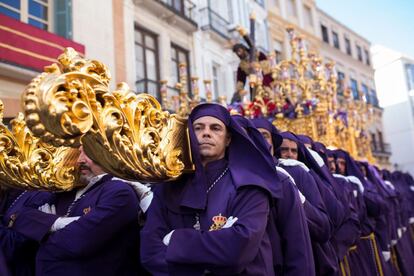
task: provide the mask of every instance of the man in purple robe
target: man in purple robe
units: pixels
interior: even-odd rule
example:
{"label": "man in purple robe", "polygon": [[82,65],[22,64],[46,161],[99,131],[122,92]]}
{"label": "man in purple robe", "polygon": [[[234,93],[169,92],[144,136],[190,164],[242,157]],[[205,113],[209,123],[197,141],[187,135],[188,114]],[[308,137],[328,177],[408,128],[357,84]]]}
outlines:
{"label": "man in purple robe", "polygon": [[[50,201],[38,209],[27,207],[18,212],[12,228],[28,238],[41,243],[36,258],[36,275],[137,275],[139,271],[139,233],[138,216],[140,204],[138,196],[132,187],[124,181],[114,179],[97,164],[88,157],[81,147],[81,153],[78,160],[78,165],[80,172],[79,182],[83,187],[69,192],[52,194]],[[144,197],[149,196],[149,192],[141,195],[141,204],[145,202]]]}
{"label": "man in purple robe", "polygon": [[[276,167],[276,175],[279,180],[283,190],[283,196],[279,198],[274,197],[269,219],[268,230],[272,246],[273,260],[276,275],[315,275],[314,262],[311,243],[305,212],[302,205],[300,193],[295,185],[292,181],[292,177],[285,171],[279,167]],[[251,121],[243,117],[237,115],[232,117],[238,122],[240,126],[246,130],[249,136],[267,158],[269,163],[273,166],[277,166],[277,160],[273,154],[273,149],[280,146],[282,139],[275,127],[268,121],[264,119],[254,119]]]}
{"label": "man in purple robe", "polygon": [[357,207],[359,215],[359,219],[361,224],[361,236],[356,245],[356,248],[350,251],[351,275],[361,275],[365,274],[370,275],[382,274],[384,271],[383,264],[383,257],[379,248],[377,239],[374,234],[375,226],[375,218],[381,215],[385,208],[384,203],[381,199],[375,192],[373,187],[366,181],[360,168],[352,157],[346,152],[342,150],[335,150],[334,152],[339,173],[345,176],[350,182],[358,187]]}
{"label": "man in purple robe", "polygon": [[[303,192],[307,198],[306,193],[310,194],[311,185],[307,184],[313,182],[315,187],[313,194],[318,193],[328,215],[328,220],[330,227],[330,231],[323,243],[315,239],[313,241],[316,271],[318,275],[336,275],[339,273],[338,258],[336,255],[335,249],[330,241],[343,222],[345,217],[344,208],[335,196],[333,192],[317,173],[321,170],[315,159],[316,152],[313,156],[310,151],[300,139],[294,134],[290,132],[285,132],[281,134],[284,139],[280,149],[279,155],[281,158],[281,165],[285,165],[286,169],[291,169],[290,163],[294,160],[303,164],[307,171],[308,181],[303,181]],[[288,171],[295,177],[297,173]],[[324,163],[321,159],[318,161]]]}
{"label": "man in purple robe", "polygon": [[203,104],[196,107],[189,116],[188,123],[193,161],[195,165],[195,172],[185,175],[173,182],[161,184],[155,188],[153,201],[147,213],[147,221],[141,233],[141,253],[143,265],[154,275],[201,275],[208,273],[226,275],[273,275],[272,252],[269,237],[266,231],[268,220],[271,197],[279,197],[283,194],[278,184],[270,193],[268,186],[275,183],[275,169],[267,163],[266,159],[240,126],[232,118],[225,108],[216,104]]}

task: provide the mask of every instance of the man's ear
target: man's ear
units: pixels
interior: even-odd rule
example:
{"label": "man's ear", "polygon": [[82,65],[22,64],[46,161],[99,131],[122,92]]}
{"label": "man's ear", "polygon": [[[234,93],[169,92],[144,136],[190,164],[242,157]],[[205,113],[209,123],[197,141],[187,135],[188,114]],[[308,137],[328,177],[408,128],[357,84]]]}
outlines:
{"label": "man's ear", "polygon": [[230,132],[227,132],[226,137],[226,147],[228,147],[231,141],[231,136],[232,136]]}

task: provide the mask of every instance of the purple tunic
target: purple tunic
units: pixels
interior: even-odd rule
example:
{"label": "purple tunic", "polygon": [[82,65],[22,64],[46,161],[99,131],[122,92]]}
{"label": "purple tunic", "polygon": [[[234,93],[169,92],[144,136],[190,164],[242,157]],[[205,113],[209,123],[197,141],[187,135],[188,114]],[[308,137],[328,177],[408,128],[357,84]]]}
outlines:
{"label": "purple tunic", "polygon": [[8,267],[5,256],[4,256],[2,248],[0,248],[0,275],[4,276],[8,276],[11,275],[9,270]]}
{"label": "purple tunic", "polygon": [[315,182],[310,174],[305,171],[302,167],[298,166],[289,166],[279,165],[283,168],[292,176],[300,192],[305,196],[306,200],[303,205],[305,212],[309,229],[310,235],[313,242],[323,243],[328,241],[331,233],[331,229],[329,219],[326,210],[326,208],[323,202],[318,189]]}
{"label": "purple tunic", "polygon": [[[142,246],[141,251],[143,265],[154,275],[201,275],[207,270],[215,274],[269,275],[273,274],[271,254],[269,254],[270,246],[269,238],[266,232],[266,223],[269,211],[268,193],[253,186],[245,186],[239,188],[235,187],[232,173],[226,173],[208,195],[207,201],[213,203],[207,205],[207,209],[199,211],[181,207],[179,202],[172,202],[166,198],[173,194],[182,194],[182,190],[186,187],[184,180],[180,182],[163,184],[156,188],[153,201],[147,212],[147,221],[141,233]],[[235,216],[239,219],[232,227],[215,231],[208,231],[213,222],[212,218],[220,214],[226,217]],[[207,178],[210,183],[220,175],[226,167],[228,162],[224,159],[209,163],[206,168]],[[169,245],[165,246],[162,240],[171,230],[175,230],[173,234]],[[196,224],[197,213],[199,218],[201,228],[200,232],[192,227]]]}
{"label": "purple tunic", "polygon": [[278,172],[279,178],[283,186],[283,197],[274,201],[274,205],[271,211],[271,217],[269,220],[268,230],[273,250],[273,261],[276,275],[315,275],[315,267],[310,236],[308,229],[305,212],[299,198],[297,187],[290,181],[289,177]]}
{"label": "purple tunic", "polygon": [[5,257],[10,271],[13,275],[34,275],[35,271],[35,259],[39,243],[28,238],[11,228],[13,226],[16,215],[24,208],[29,207],[37,208],[47,202],[50,198],[50,194],[45,192],[29,191],[24,192],[20,192],[19,196],[15,197],[13,202],[10,202],[9,207],[5,213],[4,217],[2,219],[0,227],[0,246],[3,251]]}
{"label": "purple tunic", "polygon": [[62,208],[62,205],[68,206],[68,201],[64,200],[68,193],[56,194],[55,199],[49,202],[56,205],[57,215],[46,214],[35,209],[26,209],[19,213],[14,225],[15,229],[27,236],[41,243],[36,260],[36,275],[134,275],[138,274],[139,246],[138,214],[139,206],[137,196],[131,187],[123,181],[111,180],[112,176],[106,175],[96,183],[78,200],[73,204],[68,217],[81,216],[80,219],[53,233],[49,233],[50,228],[58,216],[64,216],[67,208]]}

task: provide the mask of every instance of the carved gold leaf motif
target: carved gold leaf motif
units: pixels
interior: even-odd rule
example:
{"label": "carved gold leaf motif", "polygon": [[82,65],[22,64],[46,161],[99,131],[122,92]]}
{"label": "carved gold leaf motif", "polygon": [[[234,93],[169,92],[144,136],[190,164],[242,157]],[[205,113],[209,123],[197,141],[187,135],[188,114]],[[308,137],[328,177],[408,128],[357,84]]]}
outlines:
{"label": "carved gold leaf motif", "polygon": [[110,92],[109,87],[110,73],[106,66],[98,61],[85,59],[80,56],[71,48],[67,48],[63,54],[58,58],[59,63],[47,67],[45,71],[30,83],[23,95],[24,106],[27,125],[37,137],[56,146],[67,146],[76,147],[82,144],[85,151],[89,157],[99,164],[107,171],[118,177],[149,182],[156,182],[172,180],[180,176],[184,171],[193,169],[189,147],[187,131],[187,120],[177,115],[163,111],[158,101],[149,94],[135,94],[126,83],[119,83],[115,91]]}

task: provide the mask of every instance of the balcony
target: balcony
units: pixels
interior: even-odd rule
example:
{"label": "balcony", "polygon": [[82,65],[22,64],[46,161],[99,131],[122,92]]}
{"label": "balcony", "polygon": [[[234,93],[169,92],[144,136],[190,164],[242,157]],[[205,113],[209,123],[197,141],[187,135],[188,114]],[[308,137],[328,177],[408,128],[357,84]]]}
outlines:
{"label": "balcony", "polygon": [[194,32],[197,30],[196,15],[196,5],[190,0],[134,0],[135,5],[138,7],[145,7],[158,17],[165,20],[169,23],[175,25],[180,28],[188,32]]}
{"label": "balcony", "polygon": [[85,52],[85,46],[52,33],[43,30],[4,15],[0,14],[0,57],[1,75],[9,74],[15,78],[22,74],[23,69],[38,72],[43,71],[44,67],[53,63],[57,62],[57,57],[64,51],[65,47],[72,47],[83,55]]}
{"label": "balcony", "polygon": [[230,38],[230,34],[228,28],[230,22],[229,22],[214,11],[209,7],[207,7],[200,10],[200,14],[201,20],[200,24],[202,30],[210,30],[217,34],[221,37],[227,40],[228,39]]}
{"label": "balcony", "polygon": [[391,154],[391,148],[390,144],[386,143],[382,143],[382,145],[380,142],[372,141],[371,144],[371,149],[374,156],[376,155],[383,156],[390,156]]}

